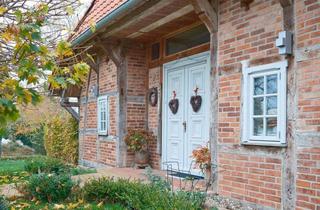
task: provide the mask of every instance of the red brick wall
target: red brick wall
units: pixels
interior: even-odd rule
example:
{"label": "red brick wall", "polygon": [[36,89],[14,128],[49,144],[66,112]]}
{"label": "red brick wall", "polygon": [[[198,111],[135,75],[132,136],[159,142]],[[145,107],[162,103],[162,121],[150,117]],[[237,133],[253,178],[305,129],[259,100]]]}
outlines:
{"label": "red brick wall", "polygon": [[219,179],[220,191],[221,195],[234,198],[241,200],[275,208],[280,209],[281,195],[281,159],[261,156],[255,156],[246,154],[242,155],[219,152],[219,166],[221,171]]}
{"label": "red brick wall", "polygon": [[296,201],[297,209],[311,209],[316,210],[320,209],[320,151],[320,147],[316,148],[299,148],[297,152],[298,153],[297,158],[297,178],[296,182],[297,188],[297,196]]}
{"label": "red brick wall", "polygon": [[90,135],[89,134],[85,135],[85,136],[83,140],[82,147],[83,153],[82,160],[93,162],[96,162],[97,158],[96,143],[97,145],[97,136],[93,134],[94,135]]}
{"label": "red brick wall", "polygon": [[[109,136],[98,136],[97,129],[97,97],[90,91],[94,86],[97,87],[97,74],[93,69],[90,78],[88,103],[86,105],[86,90],[87,92],[86,84],[84,84],[81,92],[80,119],[79,125],[80,133],[79,139],[80,145],[80,161],[84,164],[96,165],[101,164],[105,165],[116,166],[116,148],[117,144],[116,140],[117,136],[117,95],[116,97],[117,89],[117,73],[115,63],[101,56],[99,68],[99,95],[109,95],[109,114],[110,118],[109,129]],[[87,119],[85,124],[85,111],[87,108]]]}
{"label": "red brick wall", "polygon": [[147,84],[147,80],[146,51],[143,47],[138,45],[139,46],[131,46],[127,51],[127,64],[128,66],[127,81],[128,96],[141,96],[145,97],[146,95]]}
{"label": "red brick wall", "polygon": [[103,140],[99,142],[99,145],[100,153],[98,162],[104,164],[106,164],[110,166],[116,166],[116,143],[111,141],[103,141]]}
{"label": "red brick wall", "polygon": [[[128,47],[126,54],[126,58],[128,67],[127,78],[127,129],[146,129],[146,104],[147,80],[147,75],[148,75],[146,63],[146,50],[140,45],[132,45]],[[127,151],[127,166],[132,166],[133,164],[134,153],[130,151]]]}
{"label": "red brick wall", "polygon": [[304,1],[296,1],[296,24],[297,60],[297,64],[298,72],[297,76],[298,104],[297,127],[297,132],[299,136],[297,147],[297,168],[296,191],[297,195],[296,200],[296,205],[297,209],[305,209],[320,210],[320,49],[313,49],[320,44],[320,2],[316,0],[306,0]]}
{"label": "red brick wall", "polygon": [[[220,2],[220,7],[218,40],[219,44],[218,51],[218,64],[220,73],[219,84],[219,112],[218,119],[219,123],[218,134],[218,144],[221,149],[218,152],[218,192],[226,196],[246,202],[253,203],[278,209],[281,209],[281,170],[282,166],[281,155],[281,149],[275,148],[270,150],[274,155],[270,156],[265,148],[241,146],[241,124],[240,120],[241,108],[241,83],[242,77],[240,61],[249,60],[251,66],[263,63],[268,63],[280,60],[275,43],[278,32],[282,30],[282,9],[278,1],[262,0],[257,0],[252,3],[248,11],[240,7],[240,1],[233,1],[229,0]],[[256,150],[263,150],[257,154]]]}

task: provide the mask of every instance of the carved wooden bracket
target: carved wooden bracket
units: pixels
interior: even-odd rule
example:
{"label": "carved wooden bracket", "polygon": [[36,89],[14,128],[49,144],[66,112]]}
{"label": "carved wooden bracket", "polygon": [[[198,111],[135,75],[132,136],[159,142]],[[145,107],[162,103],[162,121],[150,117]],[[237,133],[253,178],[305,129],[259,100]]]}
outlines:
{"label": "carved wooden bracket", "polygon": [[96,42],[97,46],[101,48],[106,55],[115,63],[115,65],[119,67],[119,66],[123,64],[124,58],[124,51],[123,42],[112,42],[102,41],[101,39],[97,38]]}
{"label": "carved wooden bracket", "polygon": [[282,7],[287,7],[292,5],[292,0],[279,0]]}
{"label": "carved wooden bracket", "polygon": [[240,5],[240,6],[245,8],[245,10],[249,10],[249,8],[250,4],[255,0],[241,0]]}
{"label": "carved wooden bracket", "polygon": [[97,61],[90,60],[92,59],[87,59],[86,62],[90,67],[92,69],[98,74],[100,61],[99,57],[96,58],[98,59],[94,59]]}
{"label": "carved wooden bracket", "polygon": [[211,33],[217,32],[218,27],[218,14],[217,12],[218,4],[216,0],[210,1],[214,3],[211,3],[207,0],[189,0],[190,2],[193,6],[195,11],[198,15],[199,17],[206,26],[210,32]]}

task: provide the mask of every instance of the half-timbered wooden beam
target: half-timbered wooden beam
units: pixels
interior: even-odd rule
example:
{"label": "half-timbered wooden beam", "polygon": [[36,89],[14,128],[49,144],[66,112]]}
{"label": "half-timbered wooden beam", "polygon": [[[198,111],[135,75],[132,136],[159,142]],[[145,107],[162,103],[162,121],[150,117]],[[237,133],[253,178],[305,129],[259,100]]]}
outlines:
{"label": "half-timbered wooden beam", "polygon": [[241,0],[240,3],[241,7],[245,7],[246,10],[250,10],[249,9],[250,4],[255,0]]}
{"label": "half-timbered wooden beam", "polygon": [[198,15],[199,17],[206,26],[211,33],[213,33],[217,31],[218,19],[217,9],[213,7],[213,5],[207,0],[190,0],[190,1],[193,6],[195,11]]}
{"label": "half-timbered wooden beam", "polygon": [[292,0],[280,0],[280,3],[282,7],[287,7],[291,5],[292,5]]}
{"label": "half-timbered wooden beam", "polygon": [[106,55],[114,62],[117,67],[121,66],[122,63],[124,58],[123,53],[123,42],[119,42],[117,43],[109,41],[103,41],[99,38],[97,38],[96,41],[96,45],[100,48],[101,48],[105,55]]}

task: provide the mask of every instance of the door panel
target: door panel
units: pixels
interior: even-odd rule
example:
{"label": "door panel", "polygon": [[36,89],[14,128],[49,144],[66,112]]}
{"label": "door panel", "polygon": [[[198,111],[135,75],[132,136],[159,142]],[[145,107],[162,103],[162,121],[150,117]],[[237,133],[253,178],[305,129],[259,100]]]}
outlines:
{"label": "door panel", "polygon": [[[192,173],[199,174],[199,170],[195,170],[191,165],[192,161],[192,151],[195,149],[205,145],[209,140],[209,98],[210,100],[209,83],[210,76],[209,69],[209,53],[208,53],[198,59],[184,59],[178,60],[172,65],[164,66],[164,101],[163,124],[163,161],[175,161],[179,163],[179,169],[188,170],[192,169]],[[194,90],[197,86],[199,88],[197,94],[202,97],[202,104],[200,109],[198,112],[194,112],[190,103],[190,98],[195,94]],[[173,115],[167,103],[172,99],[174,89],[176,91],[179,102],[179,108],[177,113]],[[184,129],[183,123],[186,122],[186,129]],[[191,56],[196,58],[198,56]]]}
{"label": "door panel", "polygon": [[[188,66],[186,66],[185,71],[188,75],[187,90],[187,95],[188,103],[187,110],[186,119],[188,126],[186,138],[186,145],[185,162],[188,167],[193,163],[191,155],[193,150],[202,146],[206,145],[206,142],[209,141],[209,119],[208,100],[210,95],[208,85],[209,76],[207,66],[205,62],[201,62]],[[190,103],[190,98],[195,95],[195,89],[198,88],[197,95],[200,95],[202,99],[201,109],[197,112],[194,111]],[[190,166],[194,173],[198,173],[201,171],[196,170],[194,166]]]}
{"label": "door panel", "polygon": [[[168,86],[166,91],[167,123],[167,161],[173,161],[178,162],[179,168],[183,166],[184,162],[183,158],[184,154],[183,152],[184,142],[183,143],[184,137],[184,132],[181,126],[184,120],[184,108],[183,103],[184,99],[185,73],[183,68],[179,68],[177,69],[173,69],[167,72]],[[173,97],[173,91],[177,92],[176,93],[176,97],[179,101],[179,105],[178,112],[174,115],[168,107],[169,102]],[[178,165],[172,165],[176,167]]]}

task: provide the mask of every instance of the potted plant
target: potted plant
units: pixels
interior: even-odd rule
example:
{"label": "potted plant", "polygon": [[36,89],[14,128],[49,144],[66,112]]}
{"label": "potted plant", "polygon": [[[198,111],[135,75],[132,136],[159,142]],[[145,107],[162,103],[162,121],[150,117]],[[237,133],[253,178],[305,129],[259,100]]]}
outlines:
{"label": "potted plant", "polygon": [[203,146],[192,151],[192,157],[194,158],[195,162],[200,169],[204,175],[206,180],[209,180],[211,176],[211,155],[210,151],[209,146]]}
{"label": "potted plant", "polygon": [[149,158],[148,145],[151,140],[152,140],[153,136],[148,132],[144,130],[138,129],[134,130],[129,130],[125,138],[125,141],[127,145],[129,150],[134,152],[135,154],[135,165],[140,168],[148,166],[149,162]]}

